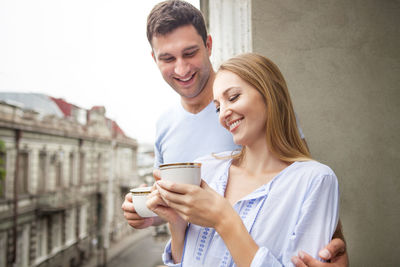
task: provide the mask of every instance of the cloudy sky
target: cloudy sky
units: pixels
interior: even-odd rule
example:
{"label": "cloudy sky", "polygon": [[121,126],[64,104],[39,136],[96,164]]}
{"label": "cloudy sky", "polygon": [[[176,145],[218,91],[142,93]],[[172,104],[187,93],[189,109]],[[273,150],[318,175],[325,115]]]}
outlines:
{"label": "cloudy sky", "polygon": [[[64,99],[74,104],[88,109],[95,105],[105,105],[108,118],[115,119],[126,133],[140,142],[153,143],[156,119],[166,106],[179,101],[179,97],[163,80],[150,54],[151,50],[146,38],[145,29],[147,15],[157,0],[134,1],[130,0],[0,0],[0,91],[23,92],[37,92]],[[197,8],[199,0],[190,0]]]}

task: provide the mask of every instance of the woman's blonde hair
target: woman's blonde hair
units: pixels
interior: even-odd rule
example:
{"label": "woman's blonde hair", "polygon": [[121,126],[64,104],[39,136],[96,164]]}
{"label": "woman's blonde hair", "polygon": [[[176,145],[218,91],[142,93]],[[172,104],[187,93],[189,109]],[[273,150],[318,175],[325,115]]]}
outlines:
{"label": "woman's blonde hair", "polygon": [[[310,160],[311,156],[305,144],[301,139],[298,129],[295,114],[285,80],[278,67],[269,59],[255,53],[248,53],[239,55],[228,60],[221,64],[217,72],[228,71],[235,74],[254,88],[259,91],[265,101],[267,118],[266,125],[266,139],[268,147],[273,155],[282,161],[289,162]],[[244,148],[236,157],[242,158],[245,152]]]}

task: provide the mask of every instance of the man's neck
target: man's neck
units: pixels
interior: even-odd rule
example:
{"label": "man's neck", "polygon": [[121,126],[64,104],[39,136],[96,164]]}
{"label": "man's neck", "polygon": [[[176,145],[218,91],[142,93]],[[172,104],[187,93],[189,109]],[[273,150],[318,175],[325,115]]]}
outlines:
{"label": "man's neck", "polygon": [[215,72],[212,72],[204,88],[200,94],[194,98],[181,98],[181,102],[184,109],[188,112],[194,114],[196,114],[200,112],[210,104],[210,103],[213,99],[213,94],[212,87],[215,76]]}

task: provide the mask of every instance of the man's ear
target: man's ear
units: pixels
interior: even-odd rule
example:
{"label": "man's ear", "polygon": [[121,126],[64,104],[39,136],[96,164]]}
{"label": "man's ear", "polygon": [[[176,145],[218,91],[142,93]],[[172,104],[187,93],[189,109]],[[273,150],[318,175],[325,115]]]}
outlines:
{"label": "man's ear", "polygon": [[208,35],[207,38],[206,42],[206,46],[208,53],[209,56],[211,56],[212,48],[212,39],[211,35]]}
{"label": "man's ear", "polygon": [[155,62],[156,64],[157,62],[153,49],[151,52],[151,55],[153,59]]}

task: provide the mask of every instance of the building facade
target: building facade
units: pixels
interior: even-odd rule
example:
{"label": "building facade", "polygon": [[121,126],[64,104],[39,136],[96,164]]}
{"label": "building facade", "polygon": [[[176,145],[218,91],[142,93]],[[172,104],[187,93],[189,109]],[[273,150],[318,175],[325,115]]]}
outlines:
{"label": "building facade", "polygon": [[0,267],[18,266],[22,267],[35,266],[69,267],[83,266],[88,259],[97,257],[99,263],[106,260],[107,250],[117,241],[134,231],[125,221],[120,211],[124,196],[128,189],[139,184],[136,161],[137,153],[137,141],[127,137],[114,121],[106,118],[104,107],[94,107],[90,110],[81,109],[62,100],[48,98],[59,107],[63,116],[44,114],[33,109],[25,109],[11,101],[0,101],[0,138],[4,148],[0,155],[5,176],[1,181],[0,206]]}

